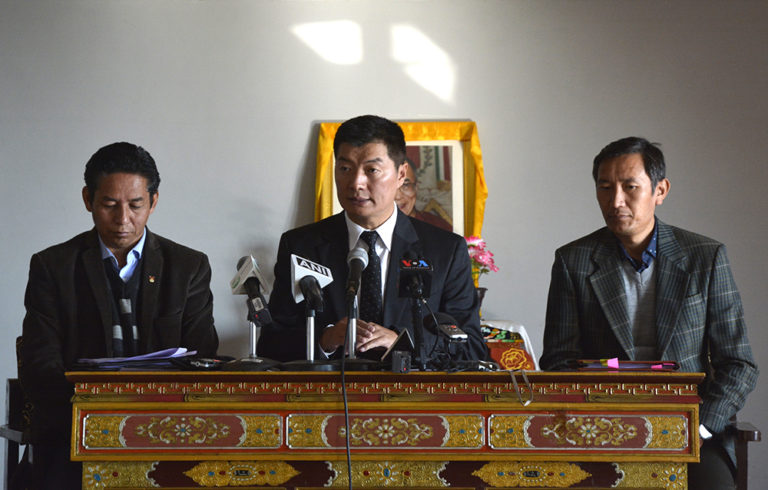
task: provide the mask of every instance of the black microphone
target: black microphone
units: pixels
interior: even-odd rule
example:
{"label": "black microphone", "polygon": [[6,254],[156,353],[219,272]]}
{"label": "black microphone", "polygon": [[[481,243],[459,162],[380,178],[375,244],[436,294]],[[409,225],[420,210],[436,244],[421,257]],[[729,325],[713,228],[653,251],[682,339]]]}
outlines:
{"label": "black microphone", "polygon": [[[271,315],[267,307],[265,299],[261,291],[261,283],[257,277],[251,276],[244,281],[243,286],[248,297],[247,303],[249,311],[248,320],[252,322],[259,327],[271,323],[272,321]],[[238,272],[244,265],[249,257],[243,257],[238,262],[237,266]]]}
{"label": "black microphone", "polygon": [[468,335],[458,327],[457,321],[450,315],[442,312],[437,312],[434,316],[430,315],[425,316],[423,322],[424,327],[434,334],[444,336],[452,343],[462,343],[468,341]]}
{"label": "black microphone", "polygon": [[412,250],[408,250],[404,254],[399,264],[399,283],[398,287],[399,297],[406,297],[422,299],[429,298],[431,291],[432,266],[422,257]]}
{"label": "black microphone", "polygon": [[324,305],[322,290],[316,277],[308,275],[303,277],[299,281],[299,286],[309,308],[318,312],[322,312]]}
{"label": "black microphone", "polygon": [[347,263],[349,267],[349,273],[346,285],[346,294],[348,298],[356,295],[360,287],[362,271],[368,266],[368,254],[362,247],[357,247],[350,251],[347,257]]}

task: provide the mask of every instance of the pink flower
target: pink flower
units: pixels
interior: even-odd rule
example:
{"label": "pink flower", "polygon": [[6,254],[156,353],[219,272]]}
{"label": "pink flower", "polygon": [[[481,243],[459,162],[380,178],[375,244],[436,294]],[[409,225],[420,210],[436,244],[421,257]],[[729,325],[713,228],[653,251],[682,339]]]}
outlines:
{"label": "pink flower", "polygon": [[477,280],[480,275],[490,272],[496,272],[500,269],[494,264],[493,254],[487,248],[486,242],[482,238],[475,236],[471,236],[469,237],[464,237],[467,243],[469,255],[471,260],[473,277]]}
{"label": "pink flower", "polygon": [[467,244],[470,249],[474,247],[478,247],[480,246],[484,248],[485,247],[485,243],[483,239],[479,237],[475,236],[468,236],[470,237],[465,237]]}

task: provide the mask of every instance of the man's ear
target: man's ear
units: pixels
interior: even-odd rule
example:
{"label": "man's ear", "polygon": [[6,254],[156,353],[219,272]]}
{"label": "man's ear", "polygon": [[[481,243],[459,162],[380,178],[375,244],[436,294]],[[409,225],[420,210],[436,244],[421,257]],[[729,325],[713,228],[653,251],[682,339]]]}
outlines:
{"label": "man's ear", "polygon": [[151,198],[152,203],[150,209],[150,214],[153,213],[157,205],[159,198],[159,191],[156,191],[154,195]]}
{"label": "man's ear", "polygon": [[403,162],[397,169],[397,176],[398,188],[402,185],[405,180],[407,173],[407,162]]}
{"label": "man's ear", "polygon": [[658,183],[655,191],[656,205],[661,205],[668,194],[671,186],[670,181],[665,178]]}
{"label": "man's ear", "polygon": [[88,212],[92,212],[92,206],[91,197],[87,186],[82,187],[82,195],[83,201]]}

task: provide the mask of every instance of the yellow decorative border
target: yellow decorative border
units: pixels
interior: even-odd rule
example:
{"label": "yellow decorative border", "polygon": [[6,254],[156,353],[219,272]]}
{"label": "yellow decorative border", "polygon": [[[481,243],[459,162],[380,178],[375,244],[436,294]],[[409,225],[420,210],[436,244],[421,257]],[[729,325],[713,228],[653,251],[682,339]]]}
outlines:
{"label": "yellow decorative border", "polygon": [[687,465],[684,463],[614,463],[614,466],[622,476],[615,486],[615,488],[664,488],[670,490],[682,490],[688,488],[687,483]]}
{"label": "yellow decorative border", "polygon": [[[432,462],[422,461],[352,461],[352,478],[356,488],[380,488],[384,487],[413,489],[419,487],[424,488],[449,487],[449,483],[439,475],[444,470],[447,463],[439,461]],[[346,488],[348,484],[347,466],[346,462],[336,462],[332,461],[327,463],[334,476],[327,486],[335,488]]]}
{"label": "yellow decorative border", "polygon": [[490,462],[471,474],[476,476],[488,484],[497,487],[551,487],[560,488],[569,487],[586,479],[592,475],[575,464],[563,462],[528,462],[512,461],[508,462]]}
{"label": "yellow decorative border", "polygon": [[[484,173],[481,150],[476,125],[474,121],[430,121],[428,122],[398,122],[404,133],[406,142],[417,141],[459,141],[462,146],[464,163],[464,235],[481,236],[485,205],[488,193]],[[315,190],[315,220],[319,221],[333,214],[332,206],[333,200],[333,140],[340,123],[320,123],[318,142]]]}

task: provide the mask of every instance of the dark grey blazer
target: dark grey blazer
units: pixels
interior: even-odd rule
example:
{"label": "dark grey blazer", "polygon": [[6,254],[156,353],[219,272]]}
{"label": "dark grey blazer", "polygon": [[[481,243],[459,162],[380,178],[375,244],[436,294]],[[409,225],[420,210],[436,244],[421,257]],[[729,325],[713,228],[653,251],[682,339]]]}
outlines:
{"label": "dark grey blazer", "polygon": [[[306,359],[305,312],[304,303],[297,305],[292,297],[290,255],[295,254],[330,268],[334,281],[324,289],[325,309],[316,316],[317,331],[347,316],[345,309],[345,283],[349,272],[346,260],[349,249],[347,228],[343,212],[320,221],[286,232],[281,238],[275,270],[275,281],[269,304],[274,323],[263,328],[259,339],[258,352],[262,356],[282,361]],[[383,309],[383,325],[398,331],[404,328],[412,330],[410,299],[398,297],[398,263],[406,251],[418,249],[433,267],[431,293],[428,303],[434,312],[443,312],[453,316],[469,337],[469,342],[464,346],[462,354],[465,359],[486,359],[487,352],[479,327],[479,316],[467,247],[462,237],[409,217],[398,210],[398,214],[393,236]],[[435,336],[425,331],[425,345],[431,346]],[[428,314],[425,307],[422,314]]]}
{"label": "dark grey blazer", "polygon": [[[92,229],[65,242],[51,247],[32,256],[25,298],[26,315],[24,319],[19,374],[25,393],[34,404],[33,429],[39,437],[47,436],[48,431],[66,430],[66,423],[62,428],[61,419],[71,419],[69,400],[72,394],[72,386],[63,375],[77,359],[107,357],[112,355],[112,323],[111,304],[96,231]],[[218,343],[213,317],[213,298],[209,287],[211,271],[206,255],[152,233],[147,229],[142,261],[140,295],[137,312],[141,352],[147,352],[180,346],[195,350],[206,356],[215,355]]]}
{"label": "dark grey blazer", "polygon": [[[708,373],[706,380],[699,390],[703,400],[700,417],[702,423],[716,433],[722,432],[730,419],[744,404],[747,396],[755,386],[758,374],[747,336],[740,297],[733,279],[724,245],[709,238],[658,222],[656,302],[657,350],[660,359],[677,361],[682,371]],[[621,261],[615,236],[606,227],[556,250],[547,307],[543,354],[540,361],[541,369],[561,369],[571,359],[618,357],[624,359],[634,359],[630,321],[626,309],[626,299],[620,271]]]}

